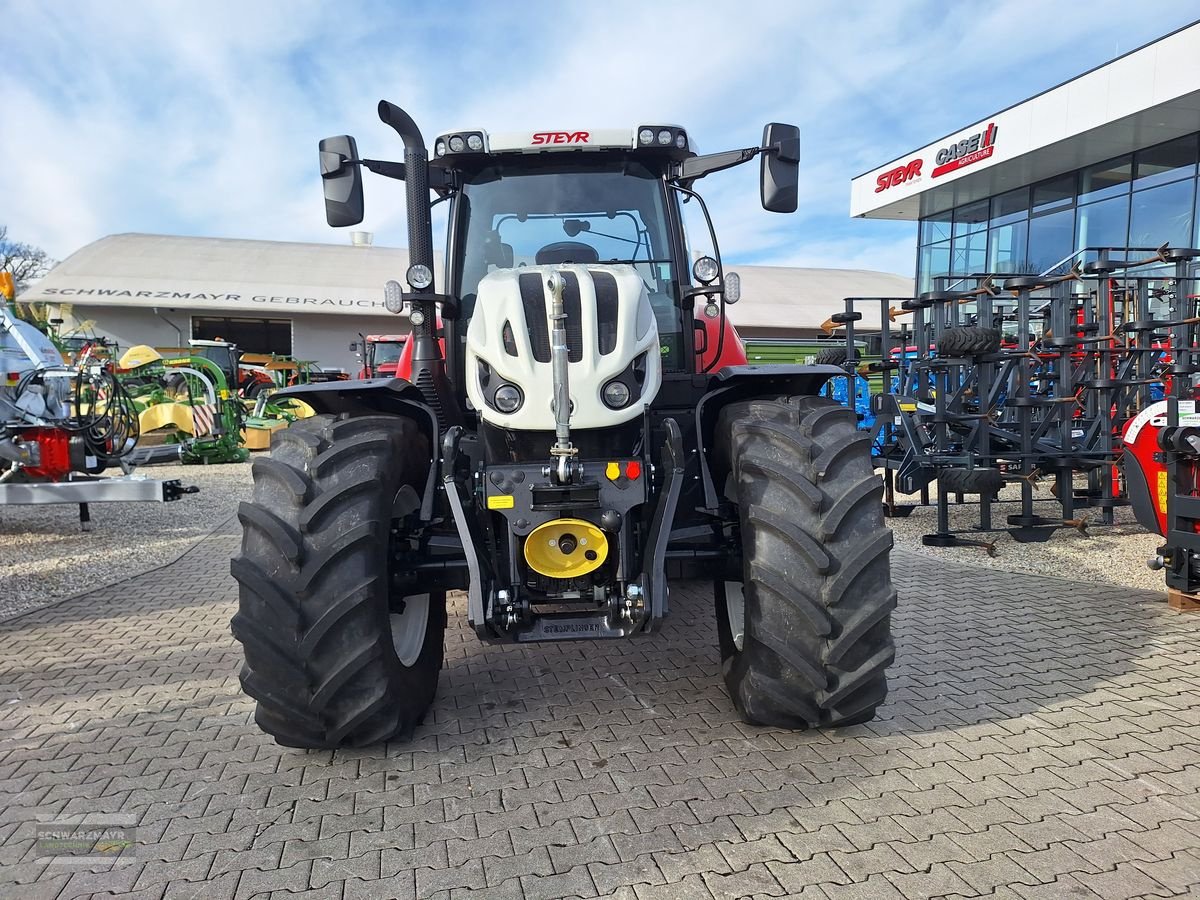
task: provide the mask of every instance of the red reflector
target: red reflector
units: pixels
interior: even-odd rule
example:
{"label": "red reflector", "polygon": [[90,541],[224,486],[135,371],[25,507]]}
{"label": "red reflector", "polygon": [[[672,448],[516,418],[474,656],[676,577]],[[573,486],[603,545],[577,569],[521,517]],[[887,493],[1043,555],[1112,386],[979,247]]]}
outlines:
{"label": "red reflector", "polygon": [[625,471],[626,476],[631,479],[637,479],[641,473],[641,465],[639,461],[631,461],[626,464]]}

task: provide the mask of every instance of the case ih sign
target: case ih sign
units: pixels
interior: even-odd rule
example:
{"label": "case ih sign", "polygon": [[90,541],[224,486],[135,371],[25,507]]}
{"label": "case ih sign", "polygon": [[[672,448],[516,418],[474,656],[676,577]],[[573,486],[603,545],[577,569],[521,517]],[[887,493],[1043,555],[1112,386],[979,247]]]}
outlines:
{"label": "case ih sign", "polygon": [[994,123],[990,123],[985,130],[938,151],[935,158],[936,166],[930,175],[935,178],[992,156],[997,130]]}
{"label": "case ih sign", "polygon": [[[992,122],[983,131],[941,149],[935,154],[935,166],[930,174],[932,179],[993,156],[997,128]],[[919,157],[881,174],[877,178],[874,193],[879,193],[897,185],[911,181],[921,176],[924,160]]]}

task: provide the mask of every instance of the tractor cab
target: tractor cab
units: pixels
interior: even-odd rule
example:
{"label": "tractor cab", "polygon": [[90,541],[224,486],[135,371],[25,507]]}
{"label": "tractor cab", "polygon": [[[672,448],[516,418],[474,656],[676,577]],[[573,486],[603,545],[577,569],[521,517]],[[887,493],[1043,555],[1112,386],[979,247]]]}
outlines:
{"label": "tractor cab", "polygon": [[242,353],[237,345],[220,339],[212,340],[191,339],[189,345],[192,355],[206,359],[215,364],[221,371],[230,390],[250,399],[255,399],[262,393],[271,391],[275,386],[273,378],[265,366],[261,364],[251,365],[245,363]]}
{"label": "tractor cab", "polygon": [[241,357],[237,345],[221,340],[207,340],[193,339],[188,342],[192,356],[204,358],[215,364],[221,371],[225,378],[226,384],[235,390],[239,383],[239,363]]}

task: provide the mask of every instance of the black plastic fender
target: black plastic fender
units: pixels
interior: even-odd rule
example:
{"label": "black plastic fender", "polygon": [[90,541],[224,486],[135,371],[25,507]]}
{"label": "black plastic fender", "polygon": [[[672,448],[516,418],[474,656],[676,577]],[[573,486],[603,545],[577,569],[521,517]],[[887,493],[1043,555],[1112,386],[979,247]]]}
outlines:
{"label": "black plastic fender", "polygon": [[708,458],[719,413],[726,404],[755,396],[817,395],[828,379],[848,374],[842,367],[830,365],[797,365],[774,364],[724,367],[711,376],[707,390],[697,405],[695,417],[700,475],[704,493],[704,508],[715,513],[722,500],[714,485]]}
{"label": "black plastic fender", "polygon": [[[351,415],[388,414],[405,416],[414,420],[429,439],[431,447],[439,447],[439,429],[437,415],[424,400],[423,392],[410,382],[401,378],[376,378],[316,383],[285,388],[273,394],[271,399],[296,399],[308,404],[319,414],[335,414],[347,413]],[[437,460],[432,455],[420,512],[422,520],[430,521],[434,514],[433,506],[436,489]]]}

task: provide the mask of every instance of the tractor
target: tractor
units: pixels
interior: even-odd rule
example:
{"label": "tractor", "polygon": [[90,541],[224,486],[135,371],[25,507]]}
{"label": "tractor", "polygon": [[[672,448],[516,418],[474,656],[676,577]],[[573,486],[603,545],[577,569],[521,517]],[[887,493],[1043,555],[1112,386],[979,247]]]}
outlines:
{"label": "tractor", "polygon": [[[750,365],[725,310],[741,295],[738,275],[724,271],[710,217],[694,186],[703,176],[759,158],[762,207],[792,213],[797,207],[799,129],[767,124],[760,146],[698,156],[684,127],[659,123],[624,129],[495,133],[459,130],[436,137],[431,157],[416,122],[401,108],[382,100],[378,115],[404,142],[403,162],[361,158],[352,136],[328,137],[318,145],[327,219],[336,228],[363,219],[363,170],[405,181],[410,268],[384,288],[385,306],[409,319],[411,355],[401,377],[307,385],[279,392],[309,404],[318,414],[274,434],[271,455],[253,462],[253,499],[238,509],[244,537],[231,571],[239,583],[239,607],[230,625],[246,656],[240,683],[256,704],[256,723],[282,745],[305,748],[362,746],[411,735],[434,700],[443,654],[448,591],[463,591],[468,624],[482,642],[623,640],[659,632],[671,609],[669,579],[701,579],[713,584],[718,650],[731,701],[747,723],[799,729],[857,724],[871,719],[886,695],[886,669],[895,656],[889,620],[897,599],[889,576],[892,535],[882,519],[882,486],[853,413],[819,393],[828,379],[845,374],[836,366]],[[435,283],[431,204],[449,202],[444,279]],[[691,258],[682,204],[702,213],[713,254]]]}

